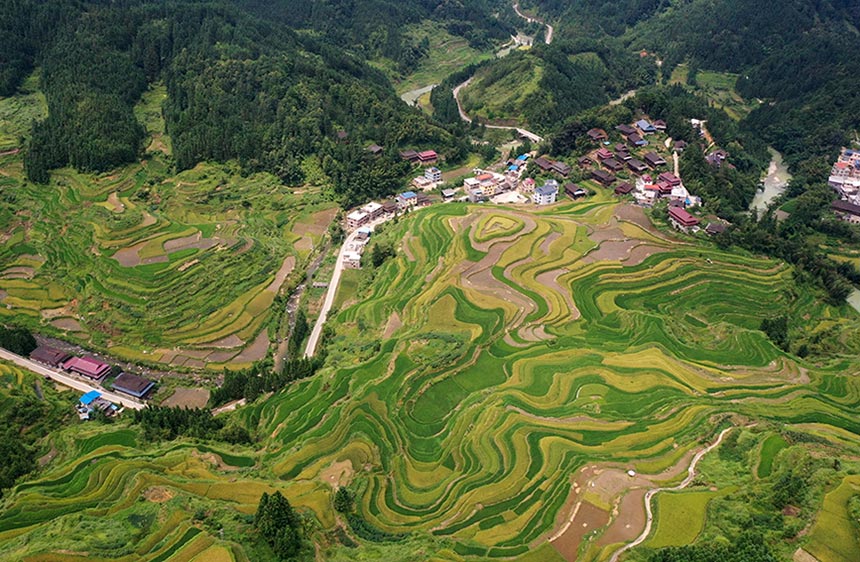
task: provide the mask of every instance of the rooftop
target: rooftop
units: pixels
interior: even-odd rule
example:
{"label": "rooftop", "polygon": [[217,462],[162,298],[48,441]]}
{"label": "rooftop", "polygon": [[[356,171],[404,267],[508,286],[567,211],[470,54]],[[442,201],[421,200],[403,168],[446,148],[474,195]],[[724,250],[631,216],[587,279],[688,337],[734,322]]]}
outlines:
{"label": "rooftop", "polygon": [[402,193],[398,196],[404,199],[409,199],[414,198],[416,197],[416,193],[412,191],[406,191]]}
{"label": "rooftop", "polygon": [[145,378],[130,373],[122,372],[116,379],[112,385],[114,389],[137,397],[141,397],[147,393],[150,389],[154,387],[155,383]]}
{"label": "rooftop", "polygon": [[557,185],[545,184],[535,189],[535,193],[541,196],[547,196],[559,193]]}
{"label": "rooftop", "polygon": [[91,404],[95,400],[101,396],[100,392],[96,390],[92,390],[84,394],[80,399],[80,403],[87,406]]}

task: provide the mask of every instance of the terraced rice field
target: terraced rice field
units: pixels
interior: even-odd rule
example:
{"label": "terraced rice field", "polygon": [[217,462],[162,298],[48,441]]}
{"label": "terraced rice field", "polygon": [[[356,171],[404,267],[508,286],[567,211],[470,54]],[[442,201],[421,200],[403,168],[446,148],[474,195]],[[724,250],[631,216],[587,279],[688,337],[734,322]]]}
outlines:
{"label": "terraced rice field", "polygon": [[[826,364],[803,363],[775,348],[757,328],[761,318],[781,306],[813,331],[822,323],[856,330],[859,317],[848,308],[829,308],[811,295],[798,296],[790,269],[781,263],[673,240],[652,228],[643,212],[599,196],[588,202],[558,205],[539,213],[513,208],[455,205],[432,206],[390,226],[383,235],[400,242],[399,254],[376,271],[374,282],[355,281],[340,298],[327,365],[318,375],[233,414],[261,439],[253,451],[180,442],[152,448],[121,426],[64,432],[58,442],[64,452],[38,479],[14,489],[0,518],[0,556],[59,559],[58,548],[93,556],[190,561],[212,551],[239,560],[256,559],[246,545],[247,522],[262,492],[279,489],[326,531],[338,525],[330,500],[335,485],[347,485],[355,492],[358,511],[371,527],[409,536],[400,543],[362,543],[362,556],[395,560],[434,559],[605,560],[644,529],[643,491],[679,483],[692,457],[734,417],[788,424],[840,445],[857,439],[860,386],[856,358],[837,358]],[[680,502],[700,493],[690,513],[703,520],[710,491],[677,493]],[[94,531],[107,532],[109,519],[113,536],[123,538],[126,550],[93,540]],[[353,560],[356,551],[327,543],[326,559]],[[91,541],[56,539],[84,521]],[[654,540],[675,544],[679,539],[661,531],[660,506]],[[211,517],[225,528],[223,539],[212,531]],[[145,531],[135,531],[133,522],[151,521]],[[828,496],[839,518],[840,502]]]}
{"label": "terraced rice field", "polygon": [[[294,195],[274,177],[262,174],[241,178],[235,165],[203,165],[175,175],[170,171],[170,138],[164,134],[160,111],[163,87],[146,94],[136,113],[151,134],[150,151],[142,162],[107,174],[91,175],[64,168],[55,172],[48,186],[35,186],[23,180],[23,166],[20,154],[0,155],[0,189],[9,194],[0,205],[0,322],[13,317],[42,333],[55,334],[132,361],[167,364],[191,369],[245,366],[264,357],[269,345],[268,327],[276,325],[280,311],[271,305],[285,280],[320,241],[335,212],[335,204],[318,200],[316,195]],[[10,107],[19,98],[0,99],[0,115]]]}
{"label": "terraced rice field", "polygon": [[[715,436],[719,418],[731,413],[798,423],[813,421],[852,431],[860,430],[850,412],[857,402],[856,365],[816,369],[798,363],[773,346],[757,328],[761,318],[780,305],[815,324],[826,316],[856,325],[857,316],[792,294],[791,270],[777,262],[681,243],[654,232],[639,211],[601,200],[557,207],[541,215],[513,209],[445,205],[423,211],[418,219],[400,224],[390,236],[403,241],[400,256],[383,267],[368,294],[338,314],[332,352],[338,367],[260,405],[238,413],[270,437],[270,449],[261,458],[277,478],[311,482],[331,463],[348,461],[352,466],[362,514],[375,526],[391,532],[414,531],[452,540],[457,554],[514,558],[541,544],[564,523],[572,476],[587,463],[633,469],[651,475],[640,486],[672,481],[680,475],[700,441]],[[617,495],[590,499],[596,521],[609,524]],[[569,543],[593,557],[601,550],[594,542]],[[846,386],[839,392],[823,382],[832,376]],[[402,324],[397,330],[386,330],[394,311]],[[572,561],[578,554],[560,552]],[[634,250],[649,247],[647,256]]]}

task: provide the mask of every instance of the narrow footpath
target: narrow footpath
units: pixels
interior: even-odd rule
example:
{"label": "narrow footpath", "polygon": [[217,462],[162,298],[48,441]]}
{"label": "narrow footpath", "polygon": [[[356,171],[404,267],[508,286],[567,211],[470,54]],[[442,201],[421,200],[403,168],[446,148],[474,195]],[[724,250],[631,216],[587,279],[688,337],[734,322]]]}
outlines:
{"label": "narrow footpath", "polygon": [[715,442],[697,453],[693,458],[689,467],[687,476],[679,485],[672,487],[654,489],[647,491],[644,499],[646,511],[646,526],[642,533],[633,541],[625,545],[615,552],[610,559],[610,562],[617,562],[621,554],[637,546],[646,540],[650,533],[653,522],[653,512],[651,502],[652,497],[659,492],[668,491],[674,491],[684,489],[692,483],[696,475],[696,468],[700,460],[708,453],[718,447],[726,434],[735,427],[729,427],[722,431]]}

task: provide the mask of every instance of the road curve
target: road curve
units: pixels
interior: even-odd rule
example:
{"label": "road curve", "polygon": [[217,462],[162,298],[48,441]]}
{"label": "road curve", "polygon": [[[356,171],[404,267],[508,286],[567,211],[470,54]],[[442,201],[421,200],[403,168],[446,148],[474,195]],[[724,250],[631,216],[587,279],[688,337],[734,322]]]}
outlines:
{"label": "road curve", "polygon": [[685,488],[694,480],[696,467],[699,461],[708,453],[719,446],[725,435],[734,428],[730,427],[722,431],[715,442],[697,453],[693,458],[689,467],[687,477],[677,486],[666,488],[658,488],[647,491],[644,498],[646,511],[646,526],[642,533],[633,541],[619,548],[610,558],[610,562],[617,562],[621,554],[637,546],[646,540],[650,533],[653,521],[653,513],[651,503],[652,497],[659,492],[664,491],[673,491]]}
{"label": "road curve", "polygon": [[[493,129],[515,130],[522,136],[527,138],[532,142],[539,143],[543,141],[543,137],[522,128],[513,126],[507,126],[487,124],[483,124],[486,128]],[[471,77],[455,87],[452,92],[454,99],[457,104],[458,110],[461,120],[468,123],[472,123],[472,119],[468,116],[464,110],[459,96],[460,90],[468,85],[472,79]]]}
{"label": "road curve", "polygon": [[551,44],[553,38],[554,30],[553,26],[540,19],[536,17],[529,16],[520,11],[519,7],[518,2],[514,2],[513,7],[516,14],[520,17],[530,22],[534,21],[545,26],[547,30],[545,37],[545,44]]}
{"label": "road curve", "polygon": [[140,410],[145,408],[145,404],[142,403],[125,396],[106,390],[99,386],[95,386],[78,379],[70,376],[58,370],[53,369],[11,352],[0,347],[0,358],[7,360],[23,368],[42,376],[48,377],[61,384],[84,393],[95,390],[101,393],[102,397],[109,401],[131,409]]}

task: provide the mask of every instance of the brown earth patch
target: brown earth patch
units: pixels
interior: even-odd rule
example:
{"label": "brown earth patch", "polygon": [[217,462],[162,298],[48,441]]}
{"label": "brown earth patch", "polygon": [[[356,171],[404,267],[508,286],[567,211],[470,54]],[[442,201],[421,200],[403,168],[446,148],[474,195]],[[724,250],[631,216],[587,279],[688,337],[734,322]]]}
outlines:
{"label": "brown earth patch", "polygon": [[171,490],[167,488],[159,486],[155,486],[147,489],[143,493],[143,497],[148,501],[155,503],[163,503],[168,501],[174,497],[175,493]]}
{"label": "brown earth patch", "polygon": [[[613,226],[608,228],[599,228],[588,235],[588,238],[599,244],[603,242],[611,240],[620,241],[628,238],[626,234],[618,228]],[[610,220],[613,223],[617,222],[614,217]]]}
{"label": "brown earth patch", "polygon": [[409,262],[415,262],[416,260],[410,246],[411,242],[414,238],[412,234],[408,233],[401,241],[401,249]]}
{"label": "brown earth patch", "polygon": [[549,253],[551,244],[559,238],[561,237],[561,233],[553,231],[548,234],[541,243],[539,247],[540,252],[546,255],[550,254]]}
{"label": "brown earth patch", "polygon": [[606,525],[609,521],[609,513],[584,500],[576,506],[570,520],[569,525],[563,533],[551,541],[552,546],[569,562],[576,562],[579,547],[586,535]]}
{"label": "brown earth patch", "polygon": [[621,261],[627,258],[632,249],[641,243],[636,240],[609,240],[601,243],[597,249],[593,250],[582,258],[583,263],[592,263],[600,261]]}
{"label": "brown earth patch", "polygon": [[442,256],[438,258],[437,264],[434,268],[425,278],[425,283],[430,283],[437,274],[441,271],[444,266],[444,260]]}
{"label": "brown earth patch", "polygon": [[293,225],[291,230],[298,235],[313,235],[320,237],[324,235],[337,214],[339,208],[332,208],[316,212],[310,216],[310,221],[304,222],[297,222]]}
{"label": "brown earth patch", "polygon": [[311,238],[307,236],[303,236],[293,243],[293,247],[298,251],[303,252],[310,252],[313,248],[313,242]]}
{"label": "brown earth patch", "polygon": [[234,348],[242,346],[245,342],[235,334],[232,334],[221,339],[211,343],[207,344],[206,347],[229,348]]}
{"label": "brown earth patch", "polygon": [[143,215],[143,219],[140,225],[140,228],[144,228],[153,225],[157,223],[157,219],[152,215],[144,210]]}
{"label": "brown earth patch", "polygon": [[794,553],[792,558],[794,562],[820,562],[817,558],[802,548],[798,548]]}
{"label": "brown earth patch", "polygon": [[49,323],[54,326],[63,330],[74,332],[79,332],[84,331],[83,327],[80,324],[76,319],[72,318],[56,318]]}
{"label": "brown earth patch", "polygon": [[631,541],[640,535],[646,525],[646,513],[644,503],[645,489],[636,489],[626,493],[613,511],[614,520],[598,541],[598,546],[603,546]]}
{"label": "brown earth patch", "polygon": [[264,328],[252,342],[238,355],[230,363],[247,363],[257,361],[263,359],[266,355],[270,344],[267,332]]}
{"label": "brown earth patch", "polygon": [[169,261],[168,256],[164,255],[154,256],[147,258],[141,260],[140,265],[146,265],[158,263],[165,263]]}
{"label": "brown earth patch", "polygon": [[56,447],[52,446],[49,452],[39,458],[37,462],[40,468],[44,467],[52,461],[59,453]]}
{"label": "brown earth patch", "polygon": [[349,485],[353,478],[354,474],[354,470],[351,461],[348,460],[339,462],[334,461],[327,467],[320,471],[319,477],[322,482],[330,485],[334,488],[344,487]]}
{"label": "brown earth patch", "polygon": [[295,256],[290,255],[285,258],[273,281],[265,290],[276,293],[280,290],[281,286],[292,271],[294,269],[296,261]]}
{"label": "brown earth patch", "polygon": [[139,255],[139,250],[145,246],[147,242],[145,241],[129,247],[123,248],[115,252],[112,257],[118,261],[121,266],[126,267],[134,267],[141,264],[141,259]]}
{"label": "brown earth patch", "polygon": [[113,191],[115,192],[110,193],[106,201],[113,207],[113,211],[117,213],[123,212],[125,210],[125,206],[119,199],[117,192]]}
{"label": "brown earth patch", "polygon": [[197,233],[184,237],[168,240],[163,243],[163,249],[167,254],[182,250],[193,248],[201,250],[207,250],[225,241],[218,238],[204,238],[199,230]]}
{"label": "brown earth patch", "polygon": [[383,335],[383,339],[390,339],[395,332],[402,326],[402,322],[397,312],[395,311],[391,313],[391,314],[387,322]]}
{"label": "brown earth patch", "polygon": [[7,279],[32,279],[35,275],[35,269],[28,266],[14,266],[6,269],[0,274],[0,278]]}
{"label": "brown earth patch", "polygon": [[624,260],[624,264],[628,266],[633,266],[641,264],[646,259],[652,255],[659,253],[668,251],[668,249],[657,246],[642,244],[631,249],[626,260]]}
{"label": "brown earth patch", "polygon": [[173,407],[194,408],[201,408],[205,407],[209,400],[210,396],[210,390],[203,388],[193,388],[177,387],[173,394],[162,402],[163,406]]}
{"label": "brown earth patch", "polygon": [[1,300],[5,299],[8,295],[7,291],[0,289],[0,300]]}

